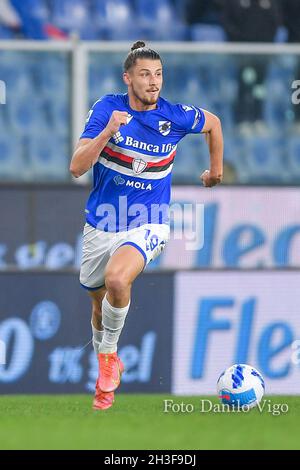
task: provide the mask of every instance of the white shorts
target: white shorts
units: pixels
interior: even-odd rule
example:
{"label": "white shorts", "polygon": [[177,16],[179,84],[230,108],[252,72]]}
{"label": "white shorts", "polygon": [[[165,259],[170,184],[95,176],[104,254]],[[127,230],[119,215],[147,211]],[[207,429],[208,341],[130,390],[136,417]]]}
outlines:
{"label": "white shorts", "polygon": [[118,248],[123,245],[132,245],[144,256],[145,266],[162,252],[169,238],[170,230],[168,225],[164,224],[146,224],[140,227],[125,231],[115,233],[102,231],[97,229],[86,223],[84,227],[83,236],[83,249],[80,273],[80,282],[83,287],[89,290],[96,290],[105,285],[104,273],[105,268],[110,258],[116,250]]}

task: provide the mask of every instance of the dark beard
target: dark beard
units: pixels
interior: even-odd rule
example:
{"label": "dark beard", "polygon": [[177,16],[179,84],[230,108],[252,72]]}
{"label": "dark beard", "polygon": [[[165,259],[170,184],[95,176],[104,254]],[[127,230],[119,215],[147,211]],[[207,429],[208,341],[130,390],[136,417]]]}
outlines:
{"label": "dark beard", "polygon": [[153,105],[157,103],[158,99],[147,100],[143,100],[139,98],[140,100],[143,104],[144,105]]}
{"label": "dark beard", "polygon": [[132,87],[132,90],[136,98],[145,106],[153,105],[157,103],[159,98],[159,94],[156,100],[154,97],[153,99],[144,99],[139,96]]}

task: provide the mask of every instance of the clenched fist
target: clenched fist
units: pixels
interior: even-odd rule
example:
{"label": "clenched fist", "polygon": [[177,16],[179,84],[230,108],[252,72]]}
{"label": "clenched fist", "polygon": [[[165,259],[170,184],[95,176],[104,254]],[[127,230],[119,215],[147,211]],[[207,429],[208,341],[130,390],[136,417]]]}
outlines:
{"label": "clenched fist", "polygon": [[126,111],[113,111],[113,112],[108,123],[106,127],[106,130],[109,134],[111,138],[115,133],[119,131],[120,126],[123,125],[127,124],[128,114]]}
{"label": "clenched fist", "polygon": [[209,170],[205,170],[200,177],[205,187],[212,187],[222,182],[222,175],[211,175],[211,173]]}

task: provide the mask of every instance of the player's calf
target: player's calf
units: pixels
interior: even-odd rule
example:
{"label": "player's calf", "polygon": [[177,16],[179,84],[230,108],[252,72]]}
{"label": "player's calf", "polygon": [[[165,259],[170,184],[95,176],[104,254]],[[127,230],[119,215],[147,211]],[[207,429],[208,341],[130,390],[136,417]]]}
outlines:
{"label": "player's calf", "polygon": [[130,304],[130,300],[125,307],[113,307],[108,300],[106,295],[102,302],[102,322],[104,331],[101,345],[99,351],[100,353],[111,354],[117,352],[117,345],[121,332],[123,328]]}
{"label": "player's calf", "polygon": [[89,295],[92,301],[92,316],[91,323],[92,331],[93,345],[95,353],[99,355],[99,349],[103,338],[102,315],[102,307],[101,309],[103,298],[106,292],[106,288],[102,288],[96,291],[89,291]]}

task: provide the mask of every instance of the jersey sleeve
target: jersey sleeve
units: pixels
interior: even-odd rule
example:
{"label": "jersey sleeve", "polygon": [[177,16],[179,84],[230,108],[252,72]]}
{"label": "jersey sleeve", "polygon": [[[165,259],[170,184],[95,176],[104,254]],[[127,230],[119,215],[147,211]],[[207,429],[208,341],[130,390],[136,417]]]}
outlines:
{"label": "jersey sleeve", "polygon": [[185,129],[186,134],[195,134],[201,132],[205,123],[205,116],[203,110],[200,108],[195,106],[179,105],[181,112],[183,125]]}
{"label": "jersey sleeve", "polygon": [[109,120],[110,115],[105,98],[104,98],[97,101],[92,107],[89,112],[87,116],[85,127],[80,139],[85,138],[95,138],[106,126]]}

